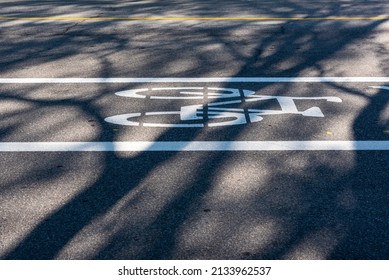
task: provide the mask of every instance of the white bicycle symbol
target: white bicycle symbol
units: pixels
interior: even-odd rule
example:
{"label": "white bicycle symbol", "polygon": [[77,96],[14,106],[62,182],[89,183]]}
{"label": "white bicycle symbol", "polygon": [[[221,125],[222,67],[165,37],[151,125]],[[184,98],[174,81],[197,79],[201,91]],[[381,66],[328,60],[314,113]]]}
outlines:
{"label": "white bicycle symbol", "polygon": [[[211,127],[235,125],[239,125],[257,122],[263,120],[263,116],[270,115],[293,114],[308,117],[324,117],[324,115],[319,107],[312,107],[303,111],[299,111],[294,100],[325,100],[328,102],[343,102],[340,98],[331,96],[329,97],[296,97],[278,96],[256,95],[254,91],[249,90],[232,88],[202,87],[162,87],[149,89],[143,88],[117,92],[116,95],[124,97],[157,100],[203,100],[203,104],[190,105],[181,107],[179,111],[167,111],[123,114],[105,118],[105,121],[113,124],[131,126],[158,127],[190,128],[207,126]],[[231,105],[240,104],[246,102],[250,103],[269,100],[276,100],[282,110],[247,109],[226,107]],[[165,116],[168,115],[178,115],[181,123],[167,123],[145,122],[136,121],[139,118],[145,116]],[[173,91],[178,91],[179,96],[159,95],[153,95],[156,91],[161,92],[170,93]],[[207,120],[217,120],[208,123]]]}

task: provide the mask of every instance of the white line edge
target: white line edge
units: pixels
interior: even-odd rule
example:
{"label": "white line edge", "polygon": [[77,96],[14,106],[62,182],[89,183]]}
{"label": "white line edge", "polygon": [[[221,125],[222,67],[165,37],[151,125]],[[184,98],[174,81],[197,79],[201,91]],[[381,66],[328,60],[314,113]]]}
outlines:
{"label": "white line edge", "polygon": [[181,83],[212,82],[242,82],[265,83],[355,83],[370,82],[389,83],[389,77],[218,77],[204,78],[198,78],[0,78],[0,84],[71,84],[78,83],[82,84],[101,83],[172,83],[177,82]]}
{"label": "white line edge", "polygon": [[124,142],[0,142],[0,152],[115,152],[126,151],[130,152],[135,151],[194,151],[332,151],[363,151],[368,150],[385,151],[389,151],[389,141],[169,141],[128,141]]}

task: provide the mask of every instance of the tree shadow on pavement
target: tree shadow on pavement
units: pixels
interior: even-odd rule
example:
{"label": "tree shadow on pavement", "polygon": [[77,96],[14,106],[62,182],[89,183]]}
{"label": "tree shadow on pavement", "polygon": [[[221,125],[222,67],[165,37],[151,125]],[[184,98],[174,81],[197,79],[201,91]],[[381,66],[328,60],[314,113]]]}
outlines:
{"label": "tree shadow on pavement", "polygon": [[[103,169],[98,179],[40,222],[3,258],[8,259],[276,259],[387,259],[389,250],[387,244],[389,228],[388,222],[387,165],[389,155],[387,151],[273,152],[146,152],[101,155]],[[259,37],[246,56],[225,34],[234,31],[232,26],[216,29],[200,28],[195,34],[206,37],[209,42],[222,45],[223,49],[241,62],[241,66],[234,76],[298,76],[313,69],[319,73],[325,73],[322,63],[348,46],[355,40],[364,38],[377,28],[381,22],[365,23],[362,27],[339,23],[329,25],[339,37],[331,39],[320,33],[323,29],[323,22],[310,22],[309,34],[302,32],[302,23],[287,23],[269,33],[251,34]],[[355,140],[379,139],[387,141],[387,136],[382,133],[388,126],[378,119],[388,107],[388,94],[385,90],[381,90],[371,98],[355,120],[353,130]],[[190,140],[213,137],[235,140],[258,124],[250,124],[246,128],[196,129],[190,135]],[[102,122],[101,109],[88,101],[78,106]],[[166,129],[154,141],[173,139],[178,132],[174,129]],[[205,42],[200,40],[189,52],[198,52],[201,59]],[[104,78],[111,74],[109,62],[101,58]],[[293,124],[295,131],[304,129],[304,123],[298,117]],[[115,135],[102,134],[97,141],[115,141]],[[173,60],[173,53],[159,61],[156,67],[162,70],[167,57]],[[97,98],[104,98],[108,90],[103,85]],[[186,73],[201,73],[201,69],[188,69]],[[291,125],[286,123],[275,129],[281,131]],[[270,85],[260,84],[258,90],[267,90]],[[127,47],[125,41],[120,42],[121,51]],[[317,131],[313,129],[307,137],[314,136]],[[227,82],[222,86],[231,87],[237,86]],[[103,124],[103,129],[112,128],[107,124]]]}

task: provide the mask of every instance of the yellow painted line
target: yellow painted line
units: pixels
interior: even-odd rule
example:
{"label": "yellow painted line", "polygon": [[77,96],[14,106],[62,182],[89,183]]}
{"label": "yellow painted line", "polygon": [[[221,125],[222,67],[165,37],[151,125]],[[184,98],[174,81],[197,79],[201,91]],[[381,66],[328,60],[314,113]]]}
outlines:
{"label": "yellow painted line", "polygon": [[14,17],[0,16],[0,21],[14,21],[18,20],[25,21],[380,21],[389,20],[389,16],[359,17],[348,17],[344,16],[336,17]]}

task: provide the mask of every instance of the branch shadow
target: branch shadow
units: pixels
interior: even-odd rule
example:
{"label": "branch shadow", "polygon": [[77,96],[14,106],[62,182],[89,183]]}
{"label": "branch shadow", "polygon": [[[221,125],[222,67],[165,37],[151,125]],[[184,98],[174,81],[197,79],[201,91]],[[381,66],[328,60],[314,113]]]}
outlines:
{"label": "branch shadow", "polygon": [[[387,244],[389,228],[388,221],[387,168],[388,152],[320,152],[307,155],[303,152],[240,153],[216,152],[207,153],[171,152],[153,153],[148,151],[137,154],[130,153],[122,156],[112,153],[103,154],[103,170],[98,180],[38,224],[19,244],[3,257],[7,259],[51,259],[62,258],[119,259],[189,259],[193,258],[212,259],[267,259],[320,258],[343,259],[387,259],[389,250]],[[221,44],[226,51],[243,63],[234,76],[297,76],[310,68],[324,73],[320,63],[352,43],[356,39],[365,37],[381,23],[376,22],[357,27],[334,23],[333,28],[339,27],[338,38],[330,40],[316,30],[322,23],[311,22],[309,35],[296,32],[302,23],[286,23],[274,33],[264,36],[252,49],[249,57],[243,56],[238,47],[222,34],[228,34],[234,28],[226,27],[218,30],[202,28],[197,35],[207,34],[209,41]],[[387,141],[387,135],[381,134],[388,124],[381,125],[377,120],[388,105],[388,94],[383,89],[371,98],[370,103],[356,118],[353,129],[355,140],[378,139]],[[93,239],[91,227],[101,225],[104,242],[87,254],[73,252],[66,248],[81,239]],[[216,131],[196,130],[190,134],[190,140],[208,136],[235,140],[253,126],[221,129]],[[99,108],[93,107],[89,101],[75,105],[103,123]],[[154,141],[165,141],[177,135],[175,129],[166,129]],[[109,77],[113,71],[108,60],[100,57],[103,66],[102,77]],[[103,133],[98,141],[115,141],[115,135]],[[338,171],[342,158],[355,166]],[[202,42],[192,47],[199,50],[198,58],[203,61]],[[127,49],[127,40],[118,43],[119,50]],[[102,86],[98,99],[111,90]],[[163,69],[165,57],[157,61],[157,68]],[[231,190],[227,200],[223,195],[222,188]],[[223,176],[230,171],[234,174],[229,181]],[[69,50],[63,57],[73,55],[77,50]],[[257,90],[265,90],[269,85],[261,84]],[[29,57],[25,57],[7,64],[19,63]],[[188,69],[186,73],[196,73],[197,69]],[[224,83],[224,87],[234,87],[233,83]],[[241,189],[247,190],[251,197],[244,195]],[[258,173],[250,172],[250,163]],[[175,171],[171,171],[178,163],[182,165]],[[302,129],[305,124],[299,123],[296,129]],[[330,165],[334,157],[337,164]],[[244,23],[234,27],[240,29]],[[107,40],[118,40],[113,36]],[[296,5],[295,10],[302,9]]]}

